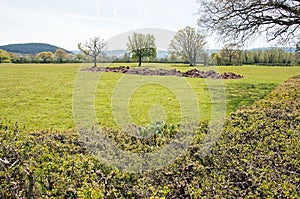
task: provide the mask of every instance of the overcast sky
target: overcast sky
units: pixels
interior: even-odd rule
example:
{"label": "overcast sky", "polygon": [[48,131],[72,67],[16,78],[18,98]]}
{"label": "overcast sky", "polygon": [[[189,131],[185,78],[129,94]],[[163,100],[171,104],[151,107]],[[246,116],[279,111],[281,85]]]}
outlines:
{"label": "overcast sky", "polygon": [[[195,0],[99,0],[1,0],[0,16],[1,24],[0,45],[15,43],[20,43],[37,42],[53,44],[68,50],[77,50],[77,43],[85,41],[93,36],[100,35],[106,39],[109,39],[124,32],[142,28],[163,28],[169,30],[176,31],[183,28],[188,25],[197,28],[197,17],[198,5]],[[216,48],[222,46],[221,44],[215,44],[211,39],[208,42],[208,48]]]}

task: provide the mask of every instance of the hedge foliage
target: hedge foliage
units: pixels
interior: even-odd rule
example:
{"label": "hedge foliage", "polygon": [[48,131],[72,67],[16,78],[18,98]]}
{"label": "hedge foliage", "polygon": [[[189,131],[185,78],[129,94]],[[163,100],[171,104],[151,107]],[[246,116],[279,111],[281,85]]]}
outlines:
{"label": "hedge foliage", "polygon": [[[29,133],[25,130],[19,129],[18,125],[2,119],[0,125],[0,198],[300,198],[300,102],[300,75],[285,82],[264,99],[257,102],[251,106],[242,108],[227,118],[220,138],[209,154],[202,158],[202,143],[208,130],[207,123],[202,123],[198,129],[195,139],[186,153],[177,159],[174,163],[163,169],[140,174],[126,173],[102,164],[86,148],[75,131],[61,132],[42,131]],[[135,139],[121,132],[107,129],[106,132],[119,147],[133,152],[138,151],[150,152],[169,143],[176,133],[177,126],[159,123],[155,126],[144,128],[144,132],[152,128],[158,131],[158,135],[147,140],[143,138]]]}

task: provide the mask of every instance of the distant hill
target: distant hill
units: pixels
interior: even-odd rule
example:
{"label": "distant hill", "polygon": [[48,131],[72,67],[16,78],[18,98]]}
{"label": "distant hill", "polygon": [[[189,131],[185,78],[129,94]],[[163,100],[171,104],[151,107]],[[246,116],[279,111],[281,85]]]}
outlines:
{"label": "distant hill", "polygon": [[106,51],[104,52],[106,56],[114,56],[119,57],[124,55],[127,51],[128,50],[108,50],[110,51]]}
{"label": "distant hill", "polygon": [[6,51],[19,54],[36,54],[40,52],[49,51],[53,53],[59,48],[64,50],[68,53],[73,53],[70,51],[68,51],[64,49],[53,45],[42,43],[25,43],[23,44],[12,44],[1,46],[0,45],[0,49],[6,50]]}

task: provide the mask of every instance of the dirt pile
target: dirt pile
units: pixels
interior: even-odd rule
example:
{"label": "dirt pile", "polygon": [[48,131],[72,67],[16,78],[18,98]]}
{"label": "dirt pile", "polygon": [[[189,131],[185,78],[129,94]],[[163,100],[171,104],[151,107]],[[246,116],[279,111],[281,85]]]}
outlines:
{"label": "dirt pile", "polygon": [[242,75],[236,74],[232,72],[225,72],[224,74],[220,74],[213,70],[205,71],[200,71],[196,69],[192,69],[182,73],[182,76],[186,77],[195,78],[205,78],[222,79],[239,79],[244,77]]}
{"label": "dirt pile", "polygon": [[236,74],[232,72],[226,72],[222,74],[220,74],[213,70],[205,71],[201,71],[197,69],[192,69],[185,72],[182,72],[175,69],[168,70],[164,69],[160,69],[154,70],[147,68],[131,68],[128,66],[121,66],[117,67],[109,67],[89,68],[83,69],[84,71],[101,72],[111,72],[127,74],[132,74],[148,76],[177,76],[181,77],[198,78],[203,78],[224,79],[239,79],[244,77],[242,75]]}

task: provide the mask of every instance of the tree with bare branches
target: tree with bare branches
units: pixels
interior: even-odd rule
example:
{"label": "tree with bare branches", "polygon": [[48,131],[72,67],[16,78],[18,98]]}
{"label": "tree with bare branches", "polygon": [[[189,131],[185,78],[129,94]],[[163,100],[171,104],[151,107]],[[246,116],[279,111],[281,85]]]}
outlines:
{"label": "tree with bare branches", "polygon": [[191,66],[195,66],[198,58],[202,55],[204,54],[204,45],[206,44],[205,40],[205,36],[199,32],[198,32],[193,28],[188,26],[183,29],[179,30],[171,41],[169,47],[169,52],[170,54],[174,54],[181,57],[189,62]]}
{"label": "tree with bare branches", "polygon": [[200,6],[198,24],[201,27],[217,33],[223,40],[227,42],[231,41],[236,42],[238,41],[243,43],[247,40],[252,38],[253,39],[263,33],[265,34],[268,41],[276,40],[276,41],[284,44],[289,42],[294,44],[300,40],[299,32],[300,34],[300,0],[198,0]]}
{"label": "tree with bare branches", "polygon": [[97,37],[97,36],[93,38],[91,38],[88,42],[87,40],[84,44],[80,43],[78,45],[78,49],[84,53],[84,54],[89,56],[93,58],[94,66],[92,67],[97,67],[97,57],[101,55],[104,55],[104,50],[106,49],[107,45],[108,44],[104,41],[105,40],[100,38],[102,37]]}
{"label": "tree with bare branches", "polygon": [[221,49],[220,54],[223,60],[223,63],[226,65],[231,65],[235,64],[237,65],[241,65],[241,53],[240,46],[238,44],[232,43],[228,43],[230,44],[225,44],[223,48]]}

